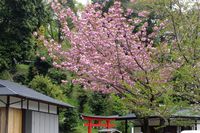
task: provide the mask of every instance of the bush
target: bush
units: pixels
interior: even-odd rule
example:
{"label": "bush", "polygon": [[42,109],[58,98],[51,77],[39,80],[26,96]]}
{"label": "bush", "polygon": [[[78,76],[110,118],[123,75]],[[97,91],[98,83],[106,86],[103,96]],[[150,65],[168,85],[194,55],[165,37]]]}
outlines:
{"label": "bush", "polygon": [[0,79],[9,80],[13,79],[12,78],[12,75],[8,72],[10,71],[5,70],[5,71],[0,72]]}
{"label": "bush", "polygon": [[60,100],[64,100],[64,96],[60,87],[60,86],[53,84],[49,77],[39,76],[37,75],[29,84],[30,87],[37,91],[41,93],[49,96]]}
{"label": "bush", "polygon": [[109,108],[111,107],[109,107],[111,103],[110,102],[109,98],[109,94],[105,94],[98,92],[93,92],[89,99],[89,102],[88,102],[91,109],[91,112],[96,115],[104,115],[109,114]]}
{"label": "bush", "polygon": [[13,80],[16,82],[23,84],[27,84],[27,81],[29,80],[27,80],[29,68],[29,66],[24,64],[17,64],[16,67],[16,71],[13,75]]}
{"label": "bush", "polygon": [[62,80],[66,80],[67,76],[67,74],[63,71],[59,69],[53,68],[49,69],[49,70],[47,75],[49,75],[47,76],[51,78],[53,82],[57,84],[61,84],[62,82]]}
{"label": "bush", "polygon": [[28,77],[29,81],[30,81],[37,75],[41,75],[45,76],[48,72],[48,71],[52,66],[51,67],[51,62],[49,61],[43,61],[38,57],[36,57],[35,61],[31,64],[29,68]]}
{"label": "bush", "polygon": [[13,76],[13,81],[18,82],[16,83],[26,84],[27,78],[25,74],[22,74],[18,73]]}
{"label": "bush", "polygon": [[4,71],[4,70],[8,69],[8,65],[4,59],[0,58],[0,72]]}
{"label": "bush", "polygon": [[63,113],[64,113],[64,119],[63,123],[62,123],[60,128],[61,130],[61,132],[66,133],[71,133],[75,131],[75,127],[77,126],[78,122],[78,114],[76,110],[72,108],[70,108],[66,109]]}

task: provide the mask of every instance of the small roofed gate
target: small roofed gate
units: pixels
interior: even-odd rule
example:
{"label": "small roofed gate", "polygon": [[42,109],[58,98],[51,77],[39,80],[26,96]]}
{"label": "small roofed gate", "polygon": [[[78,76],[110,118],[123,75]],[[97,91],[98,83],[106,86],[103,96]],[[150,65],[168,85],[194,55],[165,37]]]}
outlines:
{"label": "small roofed gate", "polygon": [[[84,126],[88,127],[88,133],[92,133],[92,127],[101,127],[109,129],[114,127],[117,125],[110,123],[113,121],[115,121],[118,116],[90,116],[82,115],[82,119],[89,121],[87,122],[89,123],[85,123]],[[94,122],[97,121],[97,123]]]}

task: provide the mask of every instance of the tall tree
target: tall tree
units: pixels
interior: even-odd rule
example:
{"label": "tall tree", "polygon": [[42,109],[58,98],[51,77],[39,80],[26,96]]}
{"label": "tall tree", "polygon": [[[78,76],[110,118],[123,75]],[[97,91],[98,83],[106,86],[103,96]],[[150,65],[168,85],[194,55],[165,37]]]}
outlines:
{"label": "tall tree", "polygon": [[180,90],[186,92],[182,95],[178,95],[178,96],[188,100],[193,104],[197,104],[200,102],[199,99],[200,92],[199,91],[200,82],[199,81],[200,77],[199,76],[200,69],[199,68],[200,56],[199,51],[200,53],[200,44],[199,46],[200,38],[200,3],[197,1],[190,1],[186,2],[178,1],[170,1],[167,3],[163,3],[161,0],[160,3],[165,5],[169,8],[164,8],[163,11],[166,12],[168,21],[169,22],[167,30],[171,32],[171,34],[173,37],[173,41],[170,42],[168,46],[171,52],[172,57],[171,60],[175,62],[178,62],[180,66],[177,70],[174,75],[174,89],[176,89],[180,94]]}
{"label": "tall tree", "polygon": [[31,54],[33,55],[32,51],[34,46],[34,43],[32,39],[32,33],[45,21],[47,17],[47,13],[45,10],[45,6],[42,0],[1,0],[0,3],[0,32],[1,30],[0,37],[0,58],[1,62],[0,63],[2,67],[0,69],[2,70],[6,68],[6,67],[9,68],[19,62],[23,62],[25,60],[30,58]]}
{"label": "tall tree", "polygon": [[[168,20],[165,30],[163,32],[163,36],[166,44],[164,49],[168,49],[168,55],[161,59],[166,62],[166,61],[175,63],[179,65],[178,69],[172,74],[173,80],[173,85],[175,90],[179,92],[178,97],[189,100],[191,104],[199,103],[199,94],[200,96],[199,87],[200,84],[199,79],[199,72],[200,72],[199,68],[200,54],[199,56],[200,44],[199,46],[200,38],[199,34],[200,32],[200,1],[193,1],[187,0],[189,1],[175,0],[152,0],[151,3],[152,4],[148,3],[148,9],[156,13],[157,17]],[[143,1],[147,2],[148,1],[142,0],[139,2]]]}
{"label": "tall tree", "polygon": [[[82,84],[85,88],[89,88],[96,91],[101,91],[104,93],[115,92],[121,94],[128,108],[136,114],[138,118],[144,118],[141,122],[144,126],[144,132],[149,133],[150,131],[148,124],[148,120],[149,116],[160,116],[164,121],[173,113],[184,105],[184,101],[177,100],[174,96],[175,92],[170,83],[171,73],[180,66],[173,62],[168,62],[162,61],[161,57],[169,53],[163,44],[162,47],[153,47],[155,37],[158,31],[162,28],[163,24],[157,24],[157,26],[151,26],[151,32],[149,32],[148,12],[144,11],[138,13],[138,15],[132,15],[132,11],[129,9],[126,11],[123,10],[120,2],[115,1],[113,5],[109,8],[108,12],[102,12],[104,4],[94,4],[90,5],[82,12],[81,17],[76,16],[70,9],[60,9],[60,4],[55,2],[52,6],[56,13],[62,25],[62,31],[66,39],[71,43],[71,47],[67,49],[61,43],[57,43],[53,40],[44,40],[44,45],[48,48],[49,54],[53,59],[54,61],[53,65],[58,68],[66,69],[75,72],[78,78],[74,82]],[[72,29],[68,27],[67,18],[71,18],[74,25]]]}

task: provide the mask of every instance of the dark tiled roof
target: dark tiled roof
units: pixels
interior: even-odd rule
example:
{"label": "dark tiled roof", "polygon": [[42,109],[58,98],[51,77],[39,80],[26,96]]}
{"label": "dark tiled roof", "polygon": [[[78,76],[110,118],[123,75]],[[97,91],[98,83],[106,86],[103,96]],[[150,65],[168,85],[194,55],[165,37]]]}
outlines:
{"label": "dark tiled roof", "polygon": [[119,120],[128,120],[137,119],[136,115],[134,114],[129,114],[124,116],[120,116],[116,119]]}
{"label": "dark tiled roof", "polygon": [[105,116],[93,115],[88,115],[82,114],[82,117],[89,118],[91,118],[96,119],[94,118],[99,119],[115,119],[119,117],[118,115],[109,116]]}
{"label": "dark tiled roof", "polygon": [[188,109],[183,109],[179,111],[177,111],[174,115],[173,113],[172,117],[182,117],[195,118],[200,118],[200,114],[199,111],[192,108],[186,108]]}
{"label": "dark tiled roof", "polygon": [[69,107],[73,107],[72,105],[59,101],[50,97],[37,92],[34,90],[22,85],[6,80],[0,80],[0,95],[18,96],[20,96],[25,98],[34,100],[41,101],[53,104],[60,106]]}

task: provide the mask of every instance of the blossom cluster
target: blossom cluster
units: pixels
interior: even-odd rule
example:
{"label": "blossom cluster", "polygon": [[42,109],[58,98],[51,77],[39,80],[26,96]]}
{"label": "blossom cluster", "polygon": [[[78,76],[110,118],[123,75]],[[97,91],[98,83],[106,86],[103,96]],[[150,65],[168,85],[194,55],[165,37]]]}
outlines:
{"label": "blossom cluster", "polygon": [[[88,5],[84,11],[78,16],[69,8],[62,9],[61,5],[58,3],[53,3],[52,7],[62,26],[63,37],[70,42],[71,46],[69,49],[64,49],[63,46],[65,44],[60,44],[53,40],[44,40],[44,44],[48,49],[49,54],[54,61],[53,65],[58,68],[65,69],[75,72],[79,78],[73,81],[83,84],[85,88],[89,88],[96,91],[101,91],[105,93],[108,93],[114,90],[121,92],[127,90],[122,86],[122,81],[134,86],[135,78],[132,74],[137,71],[148,71],[152,69],[151,58],[149,50],[152,46],[153,40],[151,39],[155,36],[155,32],[148,34],[147,33],[148,22],[142,23],[141,27],[135,32],[132,31],[135,29],[135,24],[141,23],[143,18],[148,16],[148,12],[144,11],[137,14],[141,17],[135,18],[128,17],[133,12],[130,9],[126,11],[121,7],[121,2],[115,1],[113,5],[109,8],[108,12],[102,12],[103,5],[98,4],[94,4]],[[70,18],[74,26],[71,30],[68,25],[68,21],[66,21],[69,17]],[[159,29],[155,27],[155,31]]]}

